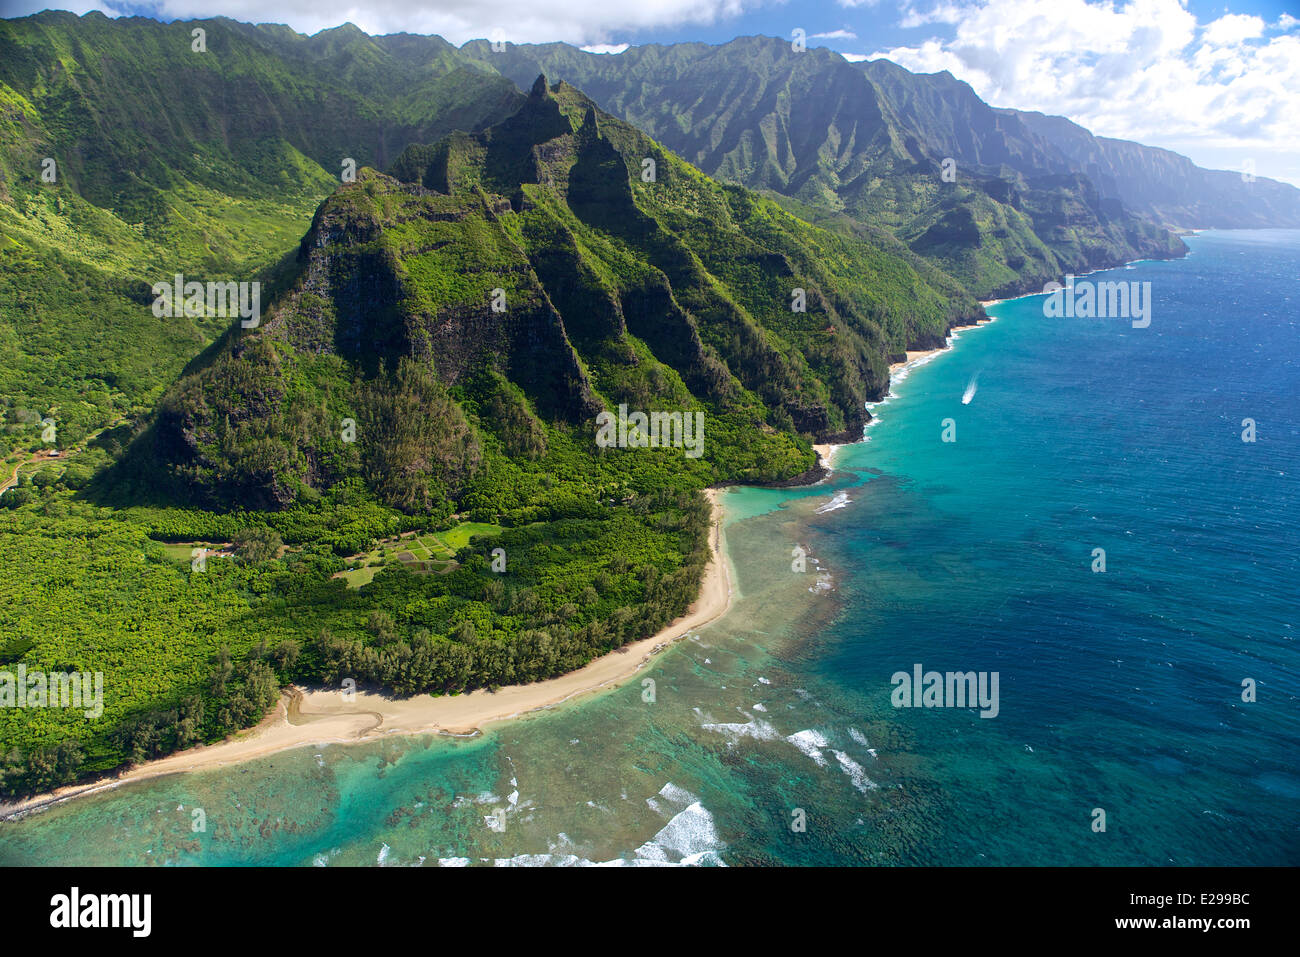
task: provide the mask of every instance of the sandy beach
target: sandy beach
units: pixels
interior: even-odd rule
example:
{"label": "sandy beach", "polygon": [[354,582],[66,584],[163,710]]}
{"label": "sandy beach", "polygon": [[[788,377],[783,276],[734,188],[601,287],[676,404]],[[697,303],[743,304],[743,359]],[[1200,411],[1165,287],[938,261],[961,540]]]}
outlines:
{"label": "sandy beach", "polygon": [[835,451],[840,446],[826,443],[815,444],[811,447],[818,454],[821,465],[829,467]]}
{"label": "sandy beach", "polygon": [[397,698],[374,692],[356,691],[348,701],[338,690],[292,688],[262,723],[219,743],[193,748],[140,765],[115,777],[63,789],[0,808],[0,817],[7,817],[122,784],[170,774],[226,766],[302,746],[369,741],[384,735],[434,733],[470,735],[490,724],[542,710],[624,682],[643,668],[653,657],[675,641],[722,616],[730,606],[733,590],[722,530],[721,490],[705,490],[712,507],[711,557],[702,582],[700,595],[684,615],[655,635],[612,652],[569,674],[535,683],[502,687],[494,692],[479,690],[457,696]]}
{"label": "sandy beach", "polygon": [[[991,316],[981,321],[970,325],[956,327],[952,329],[944,345],[929,350],[906,350],[905,359],[891,364],[889,370],[892,379],[900,373],[907,372],[919,365],[923,364],[938,355],[949,350],[960,336],[970,330],[986,327],[996,320]],[[980,303],[986,308],[1007,300],[988,300]]]}
{"label": "sandy beach", "polygon": [[[951,337],[945,345],[934,349],[924,350],[906,350],[904,360],[890,364],[889,369],[891,380],[897,380],[900,375],[941,353],[947,351],[951,346]],[[821,465],[827,468],[831,467],[834,454],[842,445],[824,443],[811,446],[819,457]]]}
{"label": "sandy beach", "polygon": [[909,350],[905,352],[906,357],[903,361],[892,363],[889,368],[891,376],[919,360],[927,359],[946,350],[949,347],[946,345],[941,347],[929,350]]}

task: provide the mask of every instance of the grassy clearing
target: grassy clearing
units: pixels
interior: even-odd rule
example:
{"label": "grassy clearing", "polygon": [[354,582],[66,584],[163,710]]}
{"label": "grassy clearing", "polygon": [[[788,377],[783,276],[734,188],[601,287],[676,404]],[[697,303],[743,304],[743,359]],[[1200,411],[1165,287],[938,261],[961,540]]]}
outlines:
{"label": "grassy clearing", "polygon": [[193,556],[193,549],[200,548],[205,549],[209,557],[220,551],[231,549],[230,543],[218,543],[203,541],[194,541],[192,542],[160,543],[165,555],[173,560],[189,563]]}
{"label": "grassy clearing", "polygon": [[478,535],[493,535],[500,534],[503,530],[502,526],[488,523],[474,522],[464,522],[448,530],[431,536],[434,540],[442,543],[453,554],[458,550],[468,545],[471,537]]}
{"label": "grassy clearing", "polygon": [[503,526],[480,522],[463,522],[451,529],[439,532],[411,532],[381,540],[370,551],[352,556],[349,560],[349,569],[333,575],[346,581],[349,588],[359,588],[371,582],[375,574],[389,559],[396,557],[403,567],[412,572],[444,574],[456,568],[455,554],[461,548],[466,547],[474,536],[499,534],[504,530]]}
{"label": "grassy clearing", "polygon": [[350,589],[358,589],[372,581],[379,566],[366,566],[337,573],[332,577],[344,579]]}

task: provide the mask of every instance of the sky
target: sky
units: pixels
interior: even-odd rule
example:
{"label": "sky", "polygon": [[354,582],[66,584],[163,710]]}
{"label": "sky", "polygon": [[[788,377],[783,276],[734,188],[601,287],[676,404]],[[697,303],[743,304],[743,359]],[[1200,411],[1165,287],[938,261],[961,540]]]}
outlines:
{"label": "sky", "polygon": [[306,34],[349,21],[370,33],[436,33],[457,44],[483,36],[515,42],[566,41],[614,56],[627,45],[692,41],[721,43],[742,35],[792,36],[803,29],[809,46],[824,46],[856,60],[886,57],[915,72],[950,71],[992,105],[1064,115],[1099,135],[1129,139],[1178,151],[1205,167],[1251,172],[1300,185],[1300,0],[837,0],[366,0],[63,0],[0,0],[2,16],[21,16],[47,8],[186,20],[221,15],[244,21],[285,23]]}

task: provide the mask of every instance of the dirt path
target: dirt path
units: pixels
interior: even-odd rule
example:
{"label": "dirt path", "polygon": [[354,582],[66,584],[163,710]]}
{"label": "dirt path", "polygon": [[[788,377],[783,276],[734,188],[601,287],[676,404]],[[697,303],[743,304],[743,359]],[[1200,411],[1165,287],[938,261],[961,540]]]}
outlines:
{"label": "dirt path", "polygon": [[38,453],[31,453],[26,460],[20,460],[14,467],[12,474],[2,483],[0,483],[0,494],[17,484],[20,469],[25,465],[40,461],[44,453],[36,452]]}
{"label": "dirt path", "polygon": [[58,463],[66,461],[85,449],[85,446],[96,438],[103,432],[120,424],[125,421],[125,417],[120,417],[112,422],[89,434],[77,445],[61,451],[60,455],[54,459],[49,458],[47,449],[31,453],[26,460],[21,460],[15,465],[12,473],[0,486],[0,494],[17,485],[19,473],[23,466],[43,461]]}

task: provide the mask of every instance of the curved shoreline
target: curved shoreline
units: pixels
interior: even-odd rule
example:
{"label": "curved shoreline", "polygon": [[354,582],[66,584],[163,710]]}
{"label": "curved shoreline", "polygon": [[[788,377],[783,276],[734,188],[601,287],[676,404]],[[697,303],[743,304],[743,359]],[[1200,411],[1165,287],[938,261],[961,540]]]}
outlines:
{"label": "curved shoreline", "polygon": [[613,688],[631,678],[671,644],[723,616],[731,605],[733,591],[730,561],[726,553],[720,488],[704,490],[711,506],[710,560],[705,569],[698,598],[682,616],[656,634],[613,651],[566,675],[529,684],[504,686],[494,692],[482,689],[455,696],[398,698],[372,691],[357,691],[349,702],[336,690],[292,688],[260,724],[215,744],[199,746],[151,761],[113,777],[65,788],[0,807],[0,820],[8,820],[79,797],[131,783],[167,775],[234,765],[294,748],[328,744],[350,744],[373,741],[387,735],[443,734],[466,737],[480,732],[486,726],[559,706],[582,696]]}
{"label": "curved shoreline", "polygon": [[[608,653],[573,672],[532,684],[503,686],[494,692],[482,689],[454,696],[397,698],[373,691],[356,691],[352,700],[344,703],[338,691],[291,687],[261,723],[213,745],[203,745],[160,758],[108,778],[67,787],[10,804],[0,804],[0,821],[12,819],[82,796],[165,775],[230,766],[300,747],[370,742],[387,735],[439,734],[464,737],[480,733],[484,727],[549,709],[626,682],[675,641],[723,616],[730,607],[733,591],[731,570],[722,528],[724,514],[718,499],[725,486],[704,489],[713,511],[709,562],[705,569],[699,597],[684,614],[655,635]],[[952,348],[959,330],[954,329],[939,348],[907,351],[905,360],[890,365],[891,381]],[[832,459],[842,444],[814,443],[821,480],[833,471]],[[990,325],[994,316],[969,328]],[[1006,300],[991,300],[990,306]]]}

